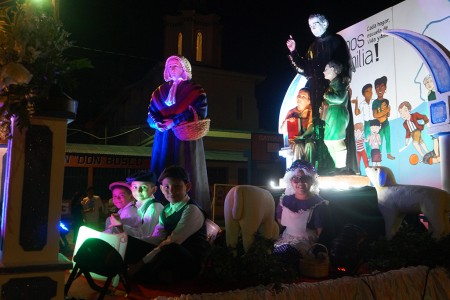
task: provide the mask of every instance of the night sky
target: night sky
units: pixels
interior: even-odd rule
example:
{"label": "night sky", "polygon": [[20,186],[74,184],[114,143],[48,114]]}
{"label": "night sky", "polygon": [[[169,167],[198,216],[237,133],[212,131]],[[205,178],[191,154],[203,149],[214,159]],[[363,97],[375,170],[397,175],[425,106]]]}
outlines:
{"label": "night sky", "polygon": [[182,5],[197,5],[199,11],[215,12],[222,17],[223,32],[222,65],[223,69],[266,76],[266,80],[259,88],[258,92],[266,96],[261,109],[267,112],[264,122],[266,130],[276,131],[278,118],[273,112],[279,110],[285,92],[295,74],[287,58],[288,51],[285,43],[290,34],[296,39],[299,51],[303,53],[314,38],[309,29],[307,21],[310,13],[322,13],[328,16],[331,31],[339,31],[402,1],[396,0],[363,1],[348,0],[343,3],[333,0],[321,1],[303,0],[291,1],[281,0],[272,2],[237,0],[193,0],[189,1],[153,0],[62,0],[60,14],[67,31],[71,32],[72,38],[80,50],[79,55],[94,58],[97,71],[102,72],[101,68],[106,68],[105,74],[110,73],[108,65],[111,61],[121,61],[123,70],[129,68],[127,78],[130,82],[136,81],[143,77],[156,62],[166,60],[163,56],[163,26],[162,15],[167,14],[175,14]]}

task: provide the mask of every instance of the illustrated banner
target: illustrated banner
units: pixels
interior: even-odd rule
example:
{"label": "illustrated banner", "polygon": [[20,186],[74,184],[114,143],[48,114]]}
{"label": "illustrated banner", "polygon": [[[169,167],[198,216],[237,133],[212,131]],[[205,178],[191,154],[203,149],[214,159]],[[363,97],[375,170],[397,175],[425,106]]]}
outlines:
{"label": "illustrated banner", "polygon": [[[372,149],[380,148],[381,161],[368,160],[368,166],[381,165],[392,169],[398,183],[427,185],[442,188],[439,146],[439,139],[428,132],[430,117],[428,113],[428,101],[436,100],[437,93],[427,68],[414,48],[403,41],[385,33],[384,30],[407,30],[429,37],[446,48],[448,54],[450,47],[450,2],[446,0],[407,0],[376,14],[339,32],[348,43],[355,69],[350,86],[352,91],[351,99],[356,139],[361,139],[366,156],[371,158]],[[280,123],[284,118],[288,109],[296,106],[296,96],[299,89],[307,81],[302,75],[296,75],[286,93],[280,112]],[[358,155],[361,175],[365,175],[365,163]],[[384,83],[386,88],[377,94],[375,83]],[[382,126],[377,129],[377,121],[371,122],[375,127],[370,126],[370,121],[376,119]],[[377,141],[376,134],[380,134],[381,146]],[[375,108],[377,116],[373,114]]]}

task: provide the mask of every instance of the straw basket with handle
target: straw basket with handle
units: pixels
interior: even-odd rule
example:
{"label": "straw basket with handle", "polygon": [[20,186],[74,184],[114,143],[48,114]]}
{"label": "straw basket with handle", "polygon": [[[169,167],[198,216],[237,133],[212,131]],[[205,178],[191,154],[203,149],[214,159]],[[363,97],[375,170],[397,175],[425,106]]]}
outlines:
{"label": "straw basket with handle", "polygon": [[210,126],[210,119],[203,119],[199,120],[196,110],[191,106],[188,107],[193,113],[194,117],[194,121],[190,122],[183,122],[176,126],[172,128],[175,135],[178,139],[185,141],[192,141],[197,140],[203,137],[208,133]]}
{"label": "straw basket with handle", "polygon": [[[304,276],[315,278],[321,278],[329,276],[329,264],[330,266],[329,259],[328,250],[326,246],[322,244],[316,243],[309,248],[305,257],[300,259],[299,263],[300,273]],[[316,255],[313,251],[318,247],[322,248],[325,252],[318,252],[321,254]]]}

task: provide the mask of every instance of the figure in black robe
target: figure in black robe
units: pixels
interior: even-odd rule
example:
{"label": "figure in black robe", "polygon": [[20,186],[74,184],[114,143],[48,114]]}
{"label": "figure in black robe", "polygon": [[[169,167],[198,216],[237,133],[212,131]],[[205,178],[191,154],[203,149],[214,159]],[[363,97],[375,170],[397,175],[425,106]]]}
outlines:
{"label": "figure in black robe", "polygon": [[[350,83],[351,77],[354,70],[351,56],[346,42],[341,35],[327,32],[329,24],[325,16],[320,14],[314,14],[309,17],[308,22],[312,32],[316,37],[303,56],[299,55],[295,47],[296,44],[292,37],[287,41],[287,46],[291,53],[289,57],[296,71],[307,77],[307,82],[305,86],[310,89],[310,97],[313,110],[313,121],[318,153],[318,163],[317,168],[320,175],[334,170],[334,164],[323,141],[324,131],[324,122],[321,118],[320,109],[324,100],[323,95],[329,84],[328,80],[325,80],[323,72],[327,62],[334,61],[341,63],[343,67],[342,76],[347,77]],[[348,107],[350,114],[350,118],[345,141],[347,146],[347,164],[350,174],[357,170],[356,147],[354,133],[353,115],[350,101]]]}

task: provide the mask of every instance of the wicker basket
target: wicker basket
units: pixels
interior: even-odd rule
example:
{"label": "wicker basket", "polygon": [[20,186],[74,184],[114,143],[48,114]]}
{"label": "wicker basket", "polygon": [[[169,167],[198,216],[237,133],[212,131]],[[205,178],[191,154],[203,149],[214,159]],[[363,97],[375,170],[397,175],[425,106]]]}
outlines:
{"label": "wicker basket", "polygon": [[[328,251],[327,247],[319,243],[315,243],[308,249],[307,253],[304,258],[300,259],[299,264],[300,273],[304,276],[308,277],[317,278],[321,278],[329,276],[329,258]],[[312,252],[317,246],[324,249],[325,256],[318,257]]]}
{"label": "wicker basket", "polygon": [[197,140],[205,136],[209,132],[210,124],[210,119],[205,119],[199,120],[197,113],[193,107],[189,105],[189,109],[192,110],[194,117],[194,121],[190,122],[183,122],[176,126],[172,128],[175,135],[178,139],[185,141],[192,141]]}

